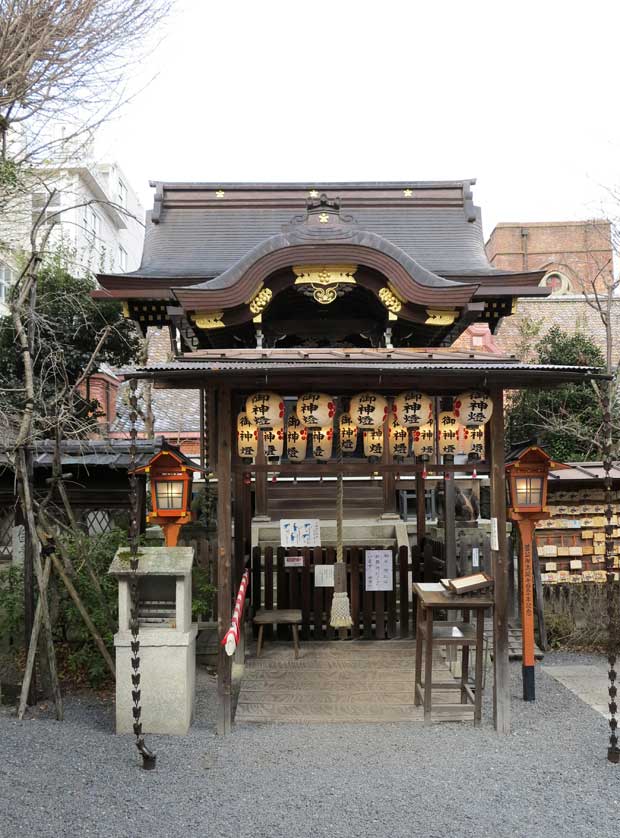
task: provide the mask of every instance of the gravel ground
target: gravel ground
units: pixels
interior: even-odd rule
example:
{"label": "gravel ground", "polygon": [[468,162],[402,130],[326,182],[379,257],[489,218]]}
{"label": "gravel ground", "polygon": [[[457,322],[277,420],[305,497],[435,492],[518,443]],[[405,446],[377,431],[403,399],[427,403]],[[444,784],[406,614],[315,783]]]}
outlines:
{"label": "gravel ground", "polygon": [[[487,695],[485,724],[476,731],[468,724],[419,725],[241,726],[225,740],[214,735],[215,681],[201,671],[197,720],[187,738],[147,737],[159,756],[156,772],[145,772],[139,767],[131,737],[113,735],[113,705],[88,694],[66,699],[66,722],[58,723],[43,709],[23,723],[6,713],[0,714],[0,836],[8,837],[88,836],[170,838],[200,836],[215,838],[340,838],[394,838],[420,836],[431,838],[520,838],[616,835],[620,801],[620,768],[606,762],[607,725],[604,719],[550,677],[538,672],[536,704],[524,704],[520,699],[520,665],[514,664],[512,691],[513,734],[502,739],[493,732]],[[545,663],[593,662],[593,657],[549,654]]]}

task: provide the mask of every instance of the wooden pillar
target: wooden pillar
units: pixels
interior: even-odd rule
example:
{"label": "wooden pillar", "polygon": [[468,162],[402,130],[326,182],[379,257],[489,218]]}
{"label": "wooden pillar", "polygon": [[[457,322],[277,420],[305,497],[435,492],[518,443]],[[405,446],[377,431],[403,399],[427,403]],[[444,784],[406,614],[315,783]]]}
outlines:
{"label": "wooden pillar", "polygon": [[[266,471],[259,471],[255,473],[255,517],[268,518],[268,500],[267,491],[268,475]],[[256,465],[264,465],[266,461],[264,446],[263,432],[260,428],[258,431],[258,448],[256,458]]]}
{"label": "wooden pillar", "polygon": [[[382,477],[383,503],[383,514],[391,517],[397,514],[396,481],[395,472],[383,472]],[[389,440],[389,420],[384,421],[384,439],[382,460],[383,464],[391,464],[393,461],[390,451]]]}
{"label": "wooden pillar", "polygon": [[244,489],[243,472],[237,471],[234,476],[233,488],[234,492],[234,544],[235,566],[233,578],[233,588],[236,589],[240,582],[244,570],[245,548],[245,519],[244,500],[245,494]]}
{"label": "wooden pillar", "polygon": [[509,589],[506,526],[506,505],[504,443],[503,390],[499,388],[491,391],[491,397],[493,401],[493,412],[489,425],[490,447],[490,469],[491,515],[492,523],[497,529],[497,542],[491,544],[495,599],[494,618],[494,724],[498,733],[505,734],[510,733],[510,681],[508,635],[508,593]]}
{"label": "wooden pillar", "polygon": [[445,558],[446,564],[445,571],[447,578],[454,578],[456,575],[456,527],[455,504],[455,474],[445,473],[443,478],[444,498],[444,538]]}
{"label": "wooden pillar", "polygon": [[416,534],[418,547],[422,548],[422,541],[426,535],[426,519],[425,482],[421,472],[416,472],[415,478],[416,496]]}
{"label": "wooden pillar", "polygon": [[[232,556],[231,483],[231,447],[232,433],[231,410],[231,394],[229,388],[223,387],[217,390],[217,464],[216,468],[217,480],[217,523],[218,563],[218,637],[220,641],[230,626],[232,614],[231,562]],[[230,733],[232,726],[232,703],[231,690],[232,658],[227,655],[222,645],[218,645],[218,713],[217,732],[222,735]]]}

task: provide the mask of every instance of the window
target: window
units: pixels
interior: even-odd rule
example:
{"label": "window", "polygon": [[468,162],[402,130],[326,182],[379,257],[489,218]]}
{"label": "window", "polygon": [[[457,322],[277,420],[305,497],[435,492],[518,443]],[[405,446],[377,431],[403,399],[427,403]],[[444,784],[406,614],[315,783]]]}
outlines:
{"label": "window", "polygon": [[118,204],[122,207],[127,208],[127,188],[123,181],[119,177],[118,182]]}
{"label": "window", "polygon": [[0,261],[0,304],[6,303],[8,296],[8,291],[10,286],[14,280],[14,271],[5,263]]}
{"label": "window", "polygon": [[127,270],[127,253],[125,249],[121,246],[119,246],[118,253],[118,259],[119,269],[124,272]]}
{"label": "window", "polygon": [[95,211],[92,205],[85,205],[83,208],[83,218],[82,218],[84,230],[91,244],[94,244],[95,240],[99,238],[101,226],[100,218]]}
{"label": "window", "polygon": [[551,271],[544,276],[540,283],[541,287],[551,288],[552,296],[561,296],[573,293],[572,283],[566,275],[558,271]]}
{"label": "window", "polygon": [[44,215],[40,222],[44,224],[49,224],[58,222],[60,218],[58,214],[61,204],[61,197],[59,192],[54,193],[50,198],[49,192],[34,192],[32,195],[32,225],[36,224],[39,220],[44,209],[46,207]]}

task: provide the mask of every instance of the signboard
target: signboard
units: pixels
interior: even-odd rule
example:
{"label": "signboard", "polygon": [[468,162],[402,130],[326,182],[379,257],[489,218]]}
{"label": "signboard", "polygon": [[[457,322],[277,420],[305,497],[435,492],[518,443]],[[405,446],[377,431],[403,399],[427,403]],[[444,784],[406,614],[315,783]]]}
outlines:
{"label": "signboard", "polygon": [[393,591],[393,555],[391,550],[367,550],[365,553],[365,591]]}
{"label": "signboard", "polygon": [[315,587],[334,587],[334,564],[329,564],[327,565],[315,565],[314,570],[314,581]]}
{"label": "signboard", "polygon": [[308,547],[321,546],[320,531],[320,519],[282,519],[280,522],[281,546],[286,547]]}
{"label": "signboard", "polygon": [[292,568],[303,567],[304,565],[304,557],[301,555],[288,555],[284,557],[284,566]]}
{"label": "signboard", "polygon": [[477,568],[480,566],[479,555],[479,547],[472,547],[472,568]]}

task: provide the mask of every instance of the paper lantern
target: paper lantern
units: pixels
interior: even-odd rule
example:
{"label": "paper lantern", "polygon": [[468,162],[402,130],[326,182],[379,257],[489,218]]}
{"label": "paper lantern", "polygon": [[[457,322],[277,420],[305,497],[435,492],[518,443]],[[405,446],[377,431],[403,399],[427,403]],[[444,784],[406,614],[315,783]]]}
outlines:
{"label": "paper lantern", "polygon": [[272,429],[263,430],[263,444],[265,455],[268,461],[278,460],[282,457],[284,448],[284,427],[281,425]]}
{"label": "paper lantern", "polygon": [[363,431],[363,438],[364,456],[373,461],[382,457],[384,448],[384,436],[383,427],[377,429],[367,430]]}
{"label": "paper lantern", "polygon": [[333,446],[333,428],[330,426],[312,430],[313,454],[314,458],[321,462],[325,462],[331,458]]}
{"label": "paper lantern", "polygon": [[417,428],[427,423],[432,419],[433,403],[431,397],[416,391],[407,391],[396,396],[393,405],[393,410],[395,417],[401,426],[405,428]]}
{"label": "paper lantern", "polygon": [[459,453],[463,453],[468,455],[468,459],[472,461],[485,460],[485,434],[484,425],[470,427],[462,427],[461,431],[462,447]]}
{"label": "paper lantern", "polygon": [[491,399],[488,394],[482,391],[470,391],[459,394],[454,400],[453,409],[453,415],[462,425],[469,426],[477,426],[486,423],[491,417],[493,410],[493,404]]}
{"label": "paper lantern", "polygon": [[303,394],[297,399],[296,412],[299,419],[304,426],[309,429],[318,429],[330,426],[333,422],[335,411],[335,400],[330,396],[323,393],[312,392]]}
{"label": "paper lantern", "polygon": [[358,428],[365,430],[375,430],[382,427],[388,412],[387,401],[384,397],[378,394],[370,392],[364,392],[356,395],[351,399],[350,410],[351,419]]}
{"label": "paper lantern", "polygon": [[350,414],[344,412],[340,417],[339,427],[340,437],[340,444],[342,453],[355,453],[357,446],[357,435],[358,431],[357,427],[352,420]]}
{"label": "paper lantern", "polygon": [[261,429],[272,429],[283,425],[285,413],[285,406],[281,397],[275,393],[266,391],[252,394],[246,400],[245,411],[249,421]]}
{"label": "paper lantern", "polygon": [[258,446],[258,428],[248,418],[246,413],[242,411],[238,414],[237,421],[237,447],[238,453],[244,462],[252,462],[256,457]]}
{"label": "paper lantern", "polygon": [[414,454],[419,458],[423,460],[428,460],[433,458],[435,451],[435,430],[433,422],[429,422],[418,428],[413,430],[412,434],[413,438],[413,446]]}
{"label": "paper lantern", "polygon": [[401,460],[405,458],[409,455],[409,430],[392,417],[389,422],[388,430],[389,448],[391,456],[397,460]]}
{"label": "paper lantern", "polygon": [[286,435],[287,455],[290,462],[299,462],[304,460],[306,456],[308,431],[298,418],[294,411],[288,418]]}
{"label": "paper lantern", "polygon": [[443,456],[453,456],[458,453],[458,448],[460,437],[459,433],[461,426],[451,411],[439,412],[437,423],[437,433],[439,454]]}

